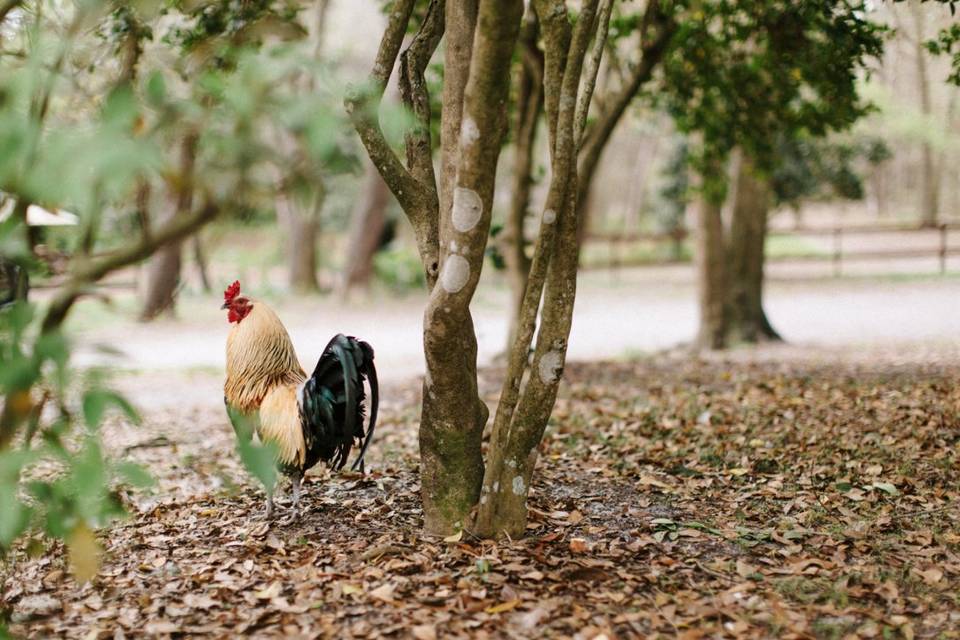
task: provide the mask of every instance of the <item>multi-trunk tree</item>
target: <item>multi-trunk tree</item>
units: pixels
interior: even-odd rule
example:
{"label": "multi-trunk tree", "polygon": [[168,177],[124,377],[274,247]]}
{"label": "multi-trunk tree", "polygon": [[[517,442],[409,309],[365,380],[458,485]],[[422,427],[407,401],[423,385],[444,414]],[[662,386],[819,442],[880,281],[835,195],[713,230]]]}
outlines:
{"label": "multi-trunk tree", "polygon": [[[523,535],[526,522],[526,503],[538,446],[551,413],[564,364],[575,294],[578,256],[577,229],[577,156],[608,27],[610,0],[585,0],[574,17],[562,0],[534,0],[525,19],[523,1],[468,0],[454,3],[433,0],[407,48],[400,52],[415,1],[399,0],[394,5],[368,84],[347,98],[347,108],[370,156],[411,222],[431,294],[424,315],[424,348],[427,364],[420,429],[422,495],[426,530],[445,534],[462,527],[482,536]],[[482,269],[489,233],[497,164],[509,121],[507,114],[511,61],[523,30],[525,46],[530,47],[529,25],[536,22],[542,35],[543,76],[530,81],[542,89],[549,143],[550,182],[519,315],[521,320],[509,352],[507,370],[493,424],[486,464],[480,444],[489,413],[477,390],[477,343],[469,307]],[[402,162],[385,139],[378,122],[379,102],[394,67],[398,66],[401,97],[416,121],[405,137],[406,163]],[[431,150],[431,110],[424,70],[443,38],[444,46],[439,175],[434,174]]]}

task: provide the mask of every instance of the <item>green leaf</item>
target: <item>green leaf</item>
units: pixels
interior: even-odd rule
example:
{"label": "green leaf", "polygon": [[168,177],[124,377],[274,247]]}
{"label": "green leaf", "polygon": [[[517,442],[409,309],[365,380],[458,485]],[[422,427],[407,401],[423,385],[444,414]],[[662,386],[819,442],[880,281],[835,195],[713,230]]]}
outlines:
{"label": "green leaf", "polygon": [[151,74],[146,83],[145,88],[145,95],[148,103],[155,107],[159,107],[164,104],[166,97],[166,86],[165,81],[161,72],[156,71]]}
{"label": "green leaf", "polygon": [[106,411],[111,405],[119,409],[136,425],[140,425],[142,421],[135,408],[122,396],[114,391],[99,389],[94,389],[85,393],[83,399],[83,408],[84,420],[88,427],[95,429],[99,427]]}
{"label": "green leaf", "polygon": [[138,488],[147,488],[155,485],[155,480],[143,466],[132,462],[121,462],[115,466],[115,471],[118,476],[129,485]]}
{"label": "green leaf", "polygon": [[878,489],[892,496],[896,496],[899,495],[899,491],[893,484],[884,482],[876,482],[872,484],[872,488]]}
{"label": "green leaf", "polygon": [[21,470],[37,457],[33,452],[23,451],[8,451],[0,454],[0,549],[8,547],[26,528],[29,522],[32,510],[18,500],[17,495]]}
{"label": "green leaf", "polygon": [[238,439],[238,450],[243,464],[251,474],[261,482],[268,494],[272,494],[276,484],[278,475],[276,467],[277,449],[275,443],[267,443],[263,445],[259,445],[252,442]]}
{"label": "green leaf", "polygon": [[132,90],[129,86],[121,86],[110,93],[103,107],[102,116],[104,122],[118,129],[129,131],[133,126],[135,121],[139,114],[139,107]]}

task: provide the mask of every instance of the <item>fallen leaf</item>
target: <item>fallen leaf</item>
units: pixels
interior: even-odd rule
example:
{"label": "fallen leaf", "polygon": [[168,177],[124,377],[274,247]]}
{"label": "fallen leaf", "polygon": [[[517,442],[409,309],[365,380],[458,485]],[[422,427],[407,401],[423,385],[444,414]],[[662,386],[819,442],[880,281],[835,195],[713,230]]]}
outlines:
{"label": "fallen leaf", "polygon": [[385,583],[374,590],[370,591],[369,595],[371,598],[385,602],[392,603],[394,599],[393,597],[395,589],[394,585],[390,583]]}
{"label": "fallen leaf", "polygon": [[580,538],[572,538],[569,543],[569,548],[572,553],[578,553],[576,554],[587,552],[589,549],[588,545],[586,541]]}
{"label": "fallen leaf", "polygon": [[512,610],[518,606],[522,601],[518,599],[510,601],[486,608],[484,612],[492,614],[497,614]]}
{"label": "fallen leaf", "polygon": [[279,596],[282,591],[282,586],[279,581],[275,581],[267,587],[254,593],[256,599],[270,600]]}
{"label": "fallen leaf", "polygon": [[415,625],[411,630],[412,634],[416,640],[436,640],[437,636],[436,625],[430,624]]}

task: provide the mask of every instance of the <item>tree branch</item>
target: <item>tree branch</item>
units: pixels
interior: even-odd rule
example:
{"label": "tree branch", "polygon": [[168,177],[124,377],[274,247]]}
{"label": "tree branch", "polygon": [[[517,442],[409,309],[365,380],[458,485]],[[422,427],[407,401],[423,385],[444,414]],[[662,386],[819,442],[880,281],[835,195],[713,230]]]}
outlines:
{"label": "tree branch", "polygon": [[604,101],[606,108],[599,114],[595,123],[587,130],[580,147],[580,157],[578,171],[578,203],[582,204],[586,198],[586,190],[589,186],[603,150],[606,144],[627,108],[640,89],[651,77],[654,69],[659,65],[676,30],[677,26],[673,19],[661,10],[661,2],[650,1],[644,17],[640,41],[640,59],[630,73],[629,77],[612,98]]}
{"label": "tree branch", "polygon": [[78,265],[71,277],[50,303],[42,324],[42,332],[47,333],[59,329],[72,306],[88,287],[112,272],[141,261],[154,253],[162,246],[182,240],[216,217],[219,212],[219,207],[208,200],[202,207],[186,216],[176,216],[148,237],[141,237],[138,243],[123,248],[99,258]]}
{"label": "tree branch", "polygon": [[524,236],[524,225],[530,201],[530,193],[532,182],[533,153],[538,123],[543,106],[543,58],[537,47],[539,28],[535,12],[528,11],[523,22],[520,38],[522,62],[522,69],[517,80],[514,132],[514,164],[512,174],[511,199],[504,236],[506,246],[503,252],[512,276],[525,284],[530,268],[530,260],[526,254],[526,244]]}
{"label": "tree branch", "polygon": [[413,176],[424,185],[432,186],[436,197],[436,180],[433,164],[433,152],[430,133],[431,112],[430,107],[430,99],[424,73],[444,33],[445,0],[431,0],[425,17],[418,32],[409,46],[400,56],[399,75],[399,88],[403,102],[411,110],[417,121],[417,126],[406,134],[405,139],[407,158],[407,165]]}
{"label": "tree branch", "polygon": [[370,73],[368,86],[363,91],[354,87],[344,101],[346,110],[370,157],[416,229],[422,224],[423,204],[429,200],[428,192],[404,166],[387,141],[379,124],[379,110],[383,95],[399,53],[409,20],[416,0],[399,0],[390,15],[387,28],[384,33],[373,67]]}
{"label": "tree branch", "polygon": [[598,75],[600,63],[607,37],[610,17],[614,0],[601,0],[599,11],[598,25],[593,48],[587,61],[582,93],[580,96],[575,119],[573,140],[578,149],[581,143],[584,129]]}
{"label": "tree branch", "polygon": [[536,12],[540,23],[547,53],[545,57],[543,84],[549,136],[549,146],[552,158],[556,142],[556,131],[561,89],[563,82],[566,56],[558,54],[569,50],[571,35],[571,27],[568,19],[565,2],[561,0],[534,0],[531,5]]}
{"label": "tree branch", "polygon": [[460,151],[460,137],[465,93],[470,73],[479,9],[478,0],[456,0],[446,8],[444,75],[442,97],[439,201],[440,205],[438,224],[440,237],[445,238],[450,235],[450,215]]}

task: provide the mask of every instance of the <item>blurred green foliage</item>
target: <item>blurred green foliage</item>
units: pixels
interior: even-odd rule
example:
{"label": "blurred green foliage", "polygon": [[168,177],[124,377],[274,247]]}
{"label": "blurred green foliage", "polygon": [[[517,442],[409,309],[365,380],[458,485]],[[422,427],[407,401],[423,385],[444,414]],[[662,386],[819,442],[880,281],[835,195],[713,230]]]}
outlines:
{"label": "blurred green foliage", "polygon": [[749,3],[726,0],[715,2],[673,2],[679,27],[663,64],[667,89],[665,100],[679,131],[697,137],[691,151],[691,163],[705,176],[701,186],[708,197],[722,201],[725,190],[723,160],[736,145],[742,147],[762,168],[775,165],[776,141],[785,136],[805,135],[818,136],[847,128],[870,109],[858,92],[858,76],[865,70],[867,61],[881,54],[885,27],[870,21],[868,7],[863,1],[795,2],[791,0],[763,0]]}
{"label": "blurred green foliage", "polygon": [[[99,431],[109,411],[118,411],[136,425],[141,421],[137,412],[123,397],[107,388],[100,375],[81,375],[69,367],[70,349],[68,341],[59,333],[36,334],[36,306],[22,301],[0,312],[0,392],[5,400],[0,428],[0,555],[4,554],[18,537],[33,529],[66,542],[73,556],[88,555],[89,549],[76,549],[73,545],[90,543],[88,533],[122,515],[124,511],[119,486],[146,487],[153,481],[141,467],[128,461],[108,459],[104,453]],[[78,579],[90,579],[89,565],[73,561]]]}
{"label": "blurred green foliage", "polygon": [[[112,268],[90,270],[142,245],[149,248],[117,264],[128,265],[149,256],[151,236],[169,225],[157,210],[184,216],[208,209],[223,217],[272,209],[278,195],[295,198],[311,191],[327,177],[357,170],[356,144],[341,108],[343,85],[303,39],[294,4],[270,1],[209,3],[111,2],[92,0],[70,5],[38,0],[13,9],[0,28],[0,207],[9,203],[16,213],[0,223],[0,256],[9,264],[35,268],[41,263],[33,247],[38,230],[28,233],[22,214],[30,203],[76,213],[80,224],[51,233],[63,255],[66,281],[53,295],[83,296]],[[70,345],[55,323],[41,331],[48,307],[22,301],[0,309],[0,553],[7,552],[19,537],[34,531],[66,541],[78,579],[90,579],[96,570],[96,529],[124,513],[120,487],[144,487],[150,479],[140,467],[107,456],[99,431],[107,415],[115,411],[138,423],[135,408],[105,385],[102,377],[70,367]],[[240,439],[239,455],[254,476],[270,488],[275,481],[274,452]]]}
{"label": "blurred green foliage", "polygon": [[863,165],[873,166],[881,164],[891,157],[891,150],[880,138],[869,138],[853,141],[797,136],[793,137],[781,136],[777,145],[777,162],[771,176],[773,190],[777,204],[797,207],[804,200],[833,197],[858,201],[865,196],[860,170]]}
{"label": "blurred green foliage", "polygon": [[377,278],[389,288],[397,292],[403,292],[415,288],[422,289],[426,284],[422,266],[418,256],[412,249],[391,244],[385,249],[378,252],[374,258],[374,268]]}

